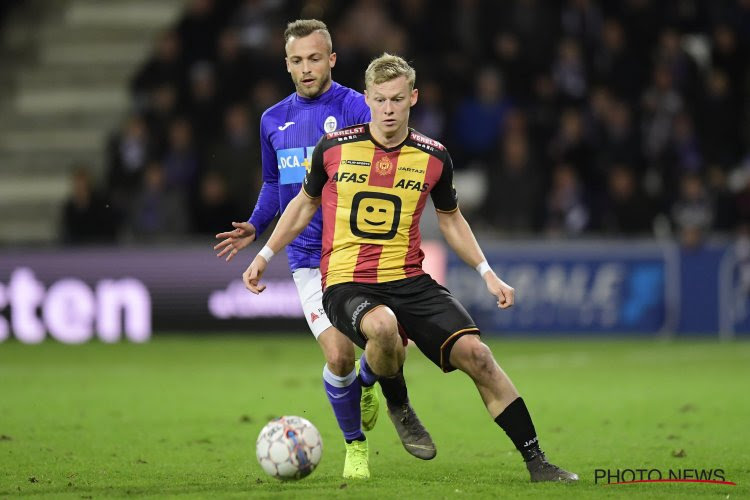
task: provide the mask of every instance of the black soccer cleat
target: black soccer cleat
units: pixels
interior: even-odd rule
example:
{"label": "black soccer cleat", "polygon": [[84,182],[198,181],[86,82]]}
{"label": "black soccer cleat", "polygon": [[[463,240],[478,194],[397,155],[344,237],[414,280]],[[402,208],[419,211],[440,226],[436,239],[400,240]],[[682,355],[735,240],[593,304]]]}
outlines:
{"label": "black soccer cleat", "polygon": [[578,475],[567,471],[547,461],[544,453],[541,453],[529,461],[525,463],[530,474],[531,482],[571,482],[580,480]]}
{"label": "black soccer cleat", "polygon": [[403,405],[394,407],[388,406],[388,414],[393,424],[406,451],[412,455],[423,460],[430,460],[436,456],[436,448],[432,440],[430,435],[420,421],[410,404],[408,402]]}

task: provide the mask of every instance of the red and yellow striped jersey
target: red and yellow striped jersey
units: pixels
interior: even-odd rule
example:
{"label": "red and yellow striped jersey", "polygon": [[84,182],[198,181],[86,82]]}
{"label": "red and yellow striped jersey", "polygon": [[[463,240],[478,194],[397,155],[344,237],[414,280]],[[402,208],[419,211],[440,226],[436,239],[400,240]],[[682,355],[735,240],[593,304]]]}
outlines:
{"label": "red and yellow striped jersey", "polygon": [[405,142],[393,148],[385,148],[376,143],[370,134],[368,123],[326,134],[320,141],[313,152],[310,169],[304,181],[303,192],[313,198],[322,197],[323,227],[321,269],[323,287],[346,282],[375,283],[386,282],[423,274],[422,265],[424,255],[420,247],[421,239],[419,223],[429,193],[438,211],[449,212],[457,210],[457,199],[454,187],[451,157],[443,145],[410,129]]}

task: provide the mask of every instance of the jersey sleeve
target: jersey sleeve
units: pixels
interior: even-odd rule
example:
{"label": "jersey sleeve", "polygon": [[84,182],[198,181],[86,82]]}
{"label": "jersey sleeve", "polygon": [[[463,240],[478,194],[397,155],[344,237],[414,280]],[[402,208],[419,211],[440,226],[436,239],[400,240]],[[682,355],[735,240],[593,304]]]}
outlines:
{"label": "jersey sleeve", "polygon": [[325,170],[323,151],[324,150],[323,143],[325,136],[318,142],[312,153],[310,170],[306,175],[302,189],[305,194],[312,198],[317,198],[321,196],[324,185],[328,180],[328,176]]}
{"label": "jersey sleeve", "polygon": [[431,197],[436,210],[440,212],[454,212],[458,207],[458,203],[457,194],[453,182],[453,168],[452,159],[446,150],[445,153],[445,159],[443,163],[443,169],[440,178],[431,191]]}
{"label": "jersey sleeve", "polygon": [[255,206],[251,216],[247,221],[255,227],[257,235],[262,234],[278,214],[280,209],[279,192],[279,175],[276,160],[275,152],[267,134],[262,119],[261,122],[261,135],[260,139],[261,145],[262,177],[263,183]]}

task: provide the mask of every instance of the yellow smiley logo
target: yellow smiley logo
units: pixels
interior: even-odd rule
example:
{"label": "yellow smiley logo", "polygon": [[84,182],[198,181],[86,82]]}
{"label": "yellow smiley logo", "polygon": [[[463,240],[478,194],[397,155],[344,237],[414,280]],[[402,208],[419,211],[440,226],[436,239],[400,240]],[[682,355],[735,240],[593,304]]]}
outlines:
{"label": "yellow smiley logo", "polygon": [[396,234],[400,218],[401,206],[401,199],[393,195],[375,192],[359,192],[354,195],[350,221],[350,229],[355,236],[366,238],[383,240],[392,239]]}

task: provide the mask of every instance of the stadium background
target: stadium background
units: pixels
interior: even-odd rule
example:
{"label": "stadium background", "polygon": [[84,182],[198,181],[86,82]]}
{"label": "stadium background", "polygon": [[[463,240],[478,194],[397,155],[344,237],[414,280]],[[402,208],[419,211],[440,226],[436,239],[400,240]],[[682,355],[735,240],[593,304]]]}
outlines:
{"label": "stadium background", "polygon": [[[4,1],[0,16],[0,209],[0,338],[42,339],[41,329],[58,338],[90,339],[103,322],[111,321],[109,338],[128,337],[129,326],[103,317],[148,315],[137,321],[150,331],[304,329],[283,265],[274,267],[278,294],[263,304],[243,293],[237,280],[251,252],[229,265],[210,259],[213,234],[248,216],[259,187],[258,122],[263,110],[293,90],[284,66],[282,32],[287,20],[317,16],[329,24],[338,56],[334,79],[361,90],[363,67],[384,49],[406,56],[417,68],[420,99],[412,118],[413,127],[445,143],[453,154],[462,207],[494,264],[519,291],[519,304],[512,313],[496,314],[469,271],[438,243],[431,246],[434,269],[467,304],[487,331],[545,333],[733,334],[750,330],[750,159],[748,118],[750,2],[742,0],[617,1],[559,0],[433,2],[232,0],[64,1]],[[425,240],[441,241],[433,216],[424,223]]]}

